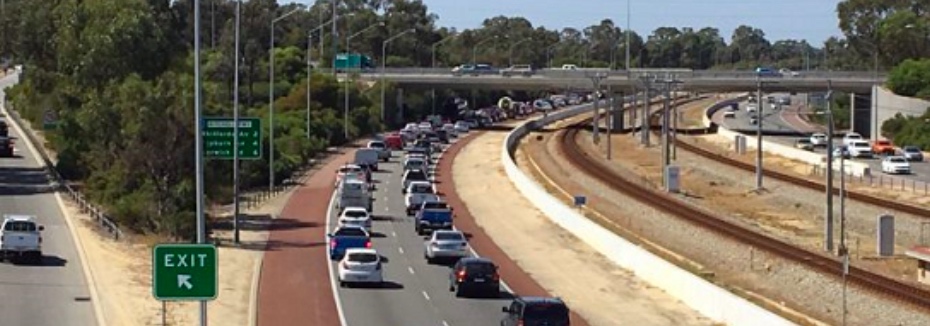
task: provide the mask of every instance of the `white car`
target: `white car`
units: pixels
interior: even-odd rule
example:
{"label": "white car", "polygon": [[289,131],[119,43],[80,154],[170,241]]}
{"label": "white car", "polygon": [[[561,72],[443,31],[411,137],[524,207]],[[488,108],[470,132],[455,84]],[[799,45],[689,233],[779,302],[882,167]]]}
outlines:
{"label": "white car", "polygon": [[352,248],[346,249],[345,254],[337,266],[340,287],[344,287],[347,285],[357,283],[365,283],[379,285],[384,282],[382,263],[380,254],[374,249],[368,248]]}
{"label": "white car", "polygon": [[366,208],[360,207],[345,207],[338,218],[338,223],[339,227],[348,226],[353,226],[360,227],[370,232],[372,227],[372,220],[370,215]]}
{"label": "white car", "polygon": [[421,122],[418,126],[419,130],[422,132],[431,131],[433,128],[432,124],[429,122]]}
{"label": "white car", "polygon": [[811,144],[816,147],[819,146],[827,146],[827,135],[822,133],[815,133],[810,136],[810,138]]}
{"label": "white car", "polygon": [[872,158],[873,156],[872,148],[868,142],[863,140],[854,140],[847,143],[847,147],[851,157],[856,158]]}
{"label": "white car", "polygon": [[780,73],[785,76],[798,77],[800,74],[798,72],[785,68],[783,68],[779,70],[779,74]]}
{"label": "white car", "polygon": [[455,131],[458,133],[468,133],[470,129],[470,127],[468,123],[460,120],[461,121],[457,121],[454,125]]}
{"label": "white car", "polygon": [[451,138],[457,137],[458,130],[456,129],[454,124],[450,123],[447,123],[442,125],[441,129],[446,132],[450,139]]}
{"label": "white car", "polygon": [[460,258],[468,256],[468,246],[465,235],[461,231],[453,230],[437,230],[432,233],[430,238],[425,242],[424,257],[429,264],[440,258]]}
{"label": "white car", "polygon": [[903,156],[887,156],[883,158],[881,165],[882,172],[889,174],[909,174],[911,170],[909,161]]}
{"label": "white car", "polygon": [[360,166],[353,164],[347,164],[340,167],[337,171],[336,180],[333,187],[338,187],[339,183],[344,179],[346,179],[346,175],[351,175],[350,178],[361,180],[365,180],[366,176],[364,170]]}
{"label": "white car", "polygon": [[735,118],[736,116],[735,112],[733,111],[725,111],[723,115],[724,118]]}
{"label": "white car", "polygon": [[42,247],[42,237],[41,232],[44,231],[44,226],[39,225],[35,216],[27,215],[4,215],[3,221],[0,225],[0,260],[7,259],[26,259],[33,263],[39,263],[43,260]]}
{"label": "white car", "polygon": [[383,162],[388,162],[392,155],[391,149],[387,147],[383,141],[379,141],[369,141],[366,148],[377,150],[380,158]]}
{"label": "white car", "polygon": [[862,141],[863,137],[859,134],[855,132],[851,132],[846,134],[845,133],[843,140],[843,144],[848,146],[851,143],[855,141]]}
{"label": "white car", "polygon": [[748,113],[753,113],[757,112],[757,107],[754,105],[748,105],[746,110],[747,110]]}
{"label": "white car", "polygon": [[424,158],[411,157],[411,158],[406,159],[403,165],[405,171],[410,170],[420,170],[427,171],[429,165]]}

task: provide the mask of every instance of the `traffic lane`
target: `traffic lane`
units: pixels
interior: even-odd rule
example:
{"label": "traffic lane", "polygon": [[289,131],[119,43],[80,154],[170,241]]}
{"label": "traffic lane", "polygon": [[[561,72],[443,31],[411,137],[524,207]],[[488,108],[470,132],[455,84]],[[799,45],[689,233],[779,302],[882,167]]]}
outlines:
{"label": "traffic lane", "polygon": [[[790,124],[784,120],[781,114],[781,110],[773,110],[767,107],[762,113],[762,126],[763,130],[776,131],[794,131]],[[720,118],[721,124],[724,128],[731,129],[755,129],[759,127],[749,123],[750,114],[745,110],[749,103],[743,102],[740,105],[740,109],[735,112],[735,118]],[[727,109],[723,109],[716,113],[722,115]]]}
{"label": "traffic lane", "polygon": [[[380,286],[370,286],[355,288],[341,288],[336,285],[337,300],[340,300],[347,325],[441,325],[442,320],[429,305],[414,275],[408,271],[409,263],[400,250],[391,220],[404,218],[403,212],[391,208],[391,201],[387,199],[394,188],[388,180],[395,179],[401,169],[396,151],[391,163],[378,165],[384,169],[373,174],[373,178],[376,182],[376,189],[373,193],[375,200],[373,207],[372,244],[386,262],[382,265],[385,283]],[[338,282],[337,262],[333,262],[328,265],[334,276],[333,282]],[[338,210],[332,209],[330,231],[335,227],[338,217]]]}
{"label": "traffic lane", "polygon": [[327,242],[324,236],[327,232],[326,221],[329,211],[328,204],[332,196],[334,177],[338,167],[354,157],[354,149],[341,149],[341,153],[325,164],[310,176],[304,184],[294,191],[277,218],[272,221],[267,241],[255,244],[259,250],[264,250],[259,283],[257,310],[258,325],[278,326],[283,325],[340,325],[339,312],[334,298],[328,270]]}
{"label": "traffic lane", "polygon": [[[403,220],[393,222],[395,229],[397,241],[403,250],[413,274],[417,275],[416,279],[421,283],[429,298],[430,304],[435,307],[445,322],[450,325],[493,325],[499,323],[502,316],[500,309],[508,304],[512,296],[501,287],[497,298],[456,298],[454,293],[449,291],[449,277],[451,270],[451,262],[428,264],[424,256],[425,242],[428,237],[416,235],[414,220],[411,216]],[[391,187],[394,192],[389,195],[389,209],[404,215],[403,195],[398,187]],[[391,183],[401,183],[400,177],[396,177]],[[449,194],[439,191],[444,200]]]}
{"label": "traffic lane", "polygon": [[[16,128],[12,127],[12,121],[8,121],[10,136],[16,139],[14,158],[0,158],[0,213],[5,214],[20,214],[35,215],[39,223],[45,227],[42,236],[43,260],[38,264],[14,264],[9,261],[0,262],[0,303],[0,317],[4,321],[0,324],[19,325],[96,325],[96,320],[83,268],[67,223],[38,158],[29,151],[22,136]],[[2,80],[1,86],[8,87],[16,79],[8,77]]]}
{"label": "traffic lane", "polygon": [[[925,161],[923,162],[910,162],[912,173],[904,175],[900,174],[893,177],[923,182],[930,182],[930,162]],[[852,161],[868,164],[873,175],[877,175],[882,174],[881,169],[881,158],[878,156],[870,159],[860,158],[849,159]],[[774,136],[765,136],[764,139],[773,141],[784,145],[793,146],[798,137]],[[816,147],[813,152],[826,156],[826,147]],[[834,146],[842,146],[842,141],[838,139],[834,139]]]}
{"label": "traffic lane", "polygon": [[[467,145],[468,140],[452,145],[446,152],[445,155],[438,165],[438,189],[446,195],[445,200],[455,209],[456,217],[454,221],[455,227],[470,236],[469,245],[483,257],[491,258],[499,267],[501,279],[505,281],[514,295],[525,296],[552,296],[547,290],[527,273],[499,247],[493,241],[476,222],[464,201],[455,193],[454,180],[452,171],[453,159],[463,146]],[[571,324],[577,326],[584,326],[588,325],[587,321],[574,311],[571,311]],[[495,314],[496,318],[503,318],[500,308],[506,306],[507,302],[500,302]],[[473,137],[479,136],[481,132],[477,132]]]}

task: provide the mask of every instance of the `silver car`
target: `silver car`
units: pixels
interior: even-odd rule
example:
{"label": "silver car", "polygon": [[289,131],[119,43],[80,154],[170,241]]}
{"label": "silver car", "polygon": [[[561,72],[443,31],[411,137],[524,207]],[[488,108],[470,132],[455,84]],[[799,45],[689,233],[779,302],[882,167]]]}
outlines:
{"label": "silver car", "polygon": [[923,161],[923,154],[920,148],[913,146],[904,146],[902,149],[902,154],[908,161],[912,161],[919,162]]}
{"label": "silver car", "polygon": [[465,235],[461,231],[453,230],[435,230],[425,244],[424,256],[428,263],[432,263],[436,260],[442,258],[451,258],[456,259],[468,256],[468,246]]}

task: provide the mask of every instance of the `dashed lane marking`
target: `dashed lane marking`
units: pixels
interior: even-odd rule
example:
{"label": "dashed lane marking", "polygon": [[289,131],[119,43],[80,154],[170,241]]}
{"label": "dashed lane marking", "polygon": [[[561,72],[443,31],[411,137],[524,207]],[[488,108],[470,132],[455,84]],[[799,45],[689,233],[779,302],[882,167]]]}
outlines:
{"label": "dashed lane marking", "polygon": [[403,248],[402,247],[398,247],[398,249],[399,253],[403,254],[404,252]]}
{"label": "dashed lane marking", "polygon": [[421,292],[425,299],[429,301],[430,299],[431,301],[431,299],[427,292],[423,291]]}
{"label": "dashed lane marking", "polygon": [[408,270],[410,274],[415,274],[415,272],[413,268],[412,267],[408,267]]}

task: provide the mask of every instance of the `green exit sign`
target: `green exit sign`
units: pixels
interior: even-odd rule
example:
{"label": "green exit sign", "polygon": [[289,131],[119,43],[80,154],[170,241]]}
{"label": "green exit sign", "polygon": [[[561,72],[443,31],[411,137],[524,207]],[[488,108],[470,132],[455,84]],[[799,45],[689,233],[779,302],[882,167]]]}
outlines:
{"label": "green exit sign", "polygon": [[204,300],[212,300],[216,298],[218,286],[218,264],[216,246],[208,244],[159,244],[154,247],[152,256],[153,276],[152,281],[154,297],[159,300],[172,300],[176,301],[185,300],[195,301]]}
{"label": "green exit sign", "polygon": [[[203,119],[203,126],[202,131],[204,154],[207,158],[233,160],[234,156],[235,119],[226,117],[208,117]],[[238,158],[244,160],[251,160],[260,159],[262,154],[261,120],[258,118],[251,118],[239,117],[239,133]]]}

